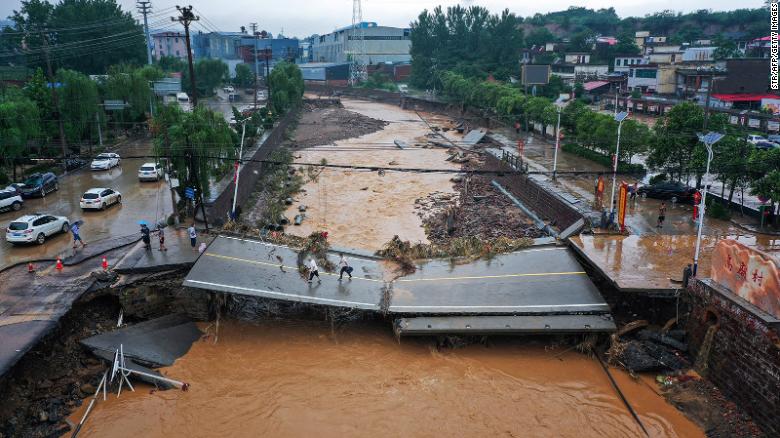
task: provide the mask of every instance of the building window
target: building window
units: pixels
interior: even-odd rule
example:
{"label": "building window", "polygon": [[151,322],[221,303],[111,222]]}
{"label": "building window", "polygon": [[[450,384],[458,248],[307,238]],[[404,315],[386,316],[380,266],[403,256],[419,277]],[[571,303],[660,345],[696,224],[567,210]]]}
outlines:
{"label": "building window", "polygon": [[657,70],[643,69],[639,70],[636,70],[635,77],[639,78],[654,79],[657,77]]}

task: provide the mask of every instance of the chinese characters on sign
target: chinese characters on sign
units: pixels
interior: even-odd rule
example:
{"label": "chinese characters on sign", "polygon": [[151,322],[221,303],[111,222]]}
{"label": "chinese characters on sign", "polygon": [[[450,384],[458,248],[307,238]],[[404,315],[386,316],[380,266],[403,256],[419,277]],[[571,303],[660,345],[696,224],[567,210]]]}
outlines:
{"label": "chinese characters on sign", "polygon": [[716,282],[770,315],[780,318],[780,267],[777,260],[762,252],[743,245],[733,240],[726,239],[719,241],[715,248],[712,261],[711,278]]}

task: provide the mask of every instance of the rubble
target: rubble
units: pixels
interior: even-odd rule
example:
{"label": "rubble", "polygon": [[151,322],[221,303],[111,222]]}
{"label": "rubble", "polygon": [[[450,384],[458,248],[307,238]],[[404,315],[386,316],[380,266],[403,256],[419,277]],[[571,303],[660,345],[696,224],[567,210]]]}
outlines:
{"label": "rubble", "polygon": [[299,122],[295,131],[294,142],[295,147],[304,148],[332,144],[339,140],[358,137],[378,131],[388,124],[388,122],[371,118],[358,113],[347,110],[339,103],[324,107],[308,103],[304,104]]}

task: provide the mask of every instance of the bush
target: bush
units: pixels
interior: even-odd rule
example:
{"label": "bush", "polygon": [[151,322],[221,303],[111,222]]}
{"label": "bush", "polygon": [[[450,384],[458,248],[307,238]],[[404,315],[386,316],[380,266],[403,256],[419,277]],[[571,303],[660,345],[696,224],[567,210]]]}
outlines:
{"label": "bush", "polygon": [[6,185],[10,183],[10,179],[6,173],[0,172],[0,185]]}
{"label": "bush", "polygon": [[654,176],[650,178],[649,183],[650,185],[665,181],[668,179],[668,175],[666,173],[662,173]]}
{"label": "bush", "polygon": [[706,216],[716,219],[725,220],[730,220],[730,210],[720,202],[715,200],[715,199],[711,197],[707,199],[706,206]]}
{"label": "bush", "polygon": [[[610,168],[612,167],[612,161],[611,157],[598,152],[594,151],[573,143],[568,143],[561,146],[563,151],[574,154],[598,163]],[[647,171],[642,164],[636,164],[618,163],[618,172],[625,173],[643,174]]]}

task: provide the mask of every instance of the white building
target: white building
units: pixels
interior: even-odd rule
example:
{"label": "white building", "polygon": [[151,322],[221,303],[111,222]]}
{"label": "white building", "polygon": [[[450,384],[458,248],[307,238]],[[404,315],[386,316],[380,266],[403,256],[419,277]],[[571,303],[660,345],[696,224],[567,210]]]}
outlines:
{"label": "white building", "polygon": [[626,55],[628,56],[616,56],[614,60],[613,69],[614,72],[628,72],[631,66],[642,64],[644,62],[642,56]]}
{"label": "white building", "polygon": [[311,61],[316,62],[342,63],[352,60],[351,52],[356,51],[360,44],[359,37],[359,32],[364,33],[363,48],[365,55],[363,61],[367,64],[411,62],[410,49],[411,45],[410,36],[410,29],[380,26],[372,22],[361,22],[358,28],[346,27],[325,35],[321,35],[312,42],[311,50],[312,54]]}

